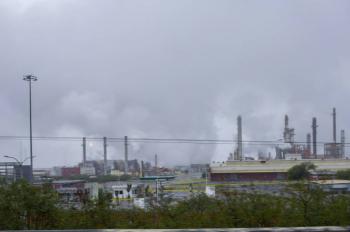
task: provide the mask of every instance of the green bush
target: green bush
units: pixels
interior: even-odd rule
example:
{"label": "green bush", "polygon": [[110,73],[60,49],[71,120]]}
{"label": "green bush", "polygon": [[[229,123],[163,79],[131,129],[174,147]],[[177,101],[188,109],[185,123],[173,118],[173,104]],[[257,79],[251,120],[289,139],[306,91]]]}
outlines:
{"label": "green bush", "polygon": [[87,201],[81,209],[64,209],[59,207],[56,193],[48,186],[36,187],[24,182],[18,182],[10,185],[0,185],[0,230],[47,229],[146,229],[211,228],[260,227],[322,226],[342,226],[350,224],[350,195],[330,195],[304,181],[288,185],[286,189],[277,195],[265,194],[258,192],[221,192],[219,199],[208,197],[204,194],[195,194],[191,197],[175,203],[171,199],[161,198],[159,204],[153,204],[146,210],[134,208],[128,209],[123,209],[111,207],[111,194],[101,191],[97,200]]}

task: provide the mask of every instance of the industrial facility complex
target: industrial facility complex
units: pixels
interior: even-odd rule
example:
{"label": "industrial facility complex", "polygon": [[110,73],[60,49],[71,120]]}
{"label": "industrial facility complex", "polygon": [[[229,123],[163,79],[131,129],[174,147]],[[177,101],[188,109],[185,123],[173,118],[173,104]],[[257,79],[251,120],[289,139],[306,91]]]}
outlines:
{"label": "industrial facility complex", "polygon": [[316,166],[318,171],[332,173],[350,168],[350,160],[346,157],[345,144],[345,130],[340,130],[340,142],[337,141],[337,130],[336,109],[333,108],[332,118],[333,128],[332,132],[333,141],[329,143],[324,143],[324,151],[322,155],[317,149],[318,145],[317,138],[317,120],[314,116],[312,120],[312,133],[307,133],[305,143],[295,142],[295,129],[289,127],[289,118],[286,114],[284,120],[283,144],[277,144],[275,147],[276,154],[274,158],[267,156],[259,156],[258,160],[253,160],[249,157],[244,157],[242,135],[242,117],[238,115],[237,122],[237,141],[235,151],[229,155],[228,161],[221,163],[217,163],[213,162],[210,167],[210,179],[213,181],[257,181],[285,180],[287,177],[287,171],[294,166],[306,162],[311,162]]}
{"label": "industrial facility complex", "polygon": [[[175,197],[183,198],[192,193],[194,188],[191,181],[195,179],[200,180],[196,187],[211,196],[215,195],[215,182],[238,182],[280,181],[287,180],[288,171],[294,166],[308,161],[317,167],[311,173],[311,180],[320,181],[325,175],[327,180],[339,171],[350,169],[350,160],[346,155],[345,130],[340,130],[340,141],[337,140],[337,130],[336,109],[333,107],[332,120],[332,142],[326,143],[317,142],[317,119],[312,117],[311,131],[307,133],[305,142],[295,141],[295,129],[290,126],[289,116],[285,115],[284,119],[283,140],[268,144],[275,152],[264,153],[259,151],[257,157],[248,156],[244,149],[242,116],[237,116],[237,139],[233,141],[234,147],[226,162],[220,162],[214,161],[210,164],[193,164],[185,166],[178,166],[167,168],[158,166],[158,155],[154,154],[154,163],[129,159],[128,148],[129,140],[127,136],[118,140],[124,144],[124,158],[117,160],[108,159],[107,148],[108,139],[103,136],[103,160],[87,160],[87,139],[82,137],[82,157],[81,162],[73,166],[64,166],[45,169],[31,169],[30,165],[24,165],[14,157],[4,156],[16,160],[16,162],[6,162],[0,163],[0,174],[7,182],[13,182],[19,179],[25,179],[34,184],[50,183],[59,194],[63,205],[69,207],[73,205],[78,207],[84,200],[96,198],[101,189],[111,193],[116,204],[123,204],[123,200],[127,202],[126,207],[135,204],[145,207],[144,198],[156,198],[162,190],[175,194]],[[334,187],[333,183],[314,182],[329,189],[341,189],[348,191],[348,183],[343,182]],[[324,150],[320,152],[320,144]]]}

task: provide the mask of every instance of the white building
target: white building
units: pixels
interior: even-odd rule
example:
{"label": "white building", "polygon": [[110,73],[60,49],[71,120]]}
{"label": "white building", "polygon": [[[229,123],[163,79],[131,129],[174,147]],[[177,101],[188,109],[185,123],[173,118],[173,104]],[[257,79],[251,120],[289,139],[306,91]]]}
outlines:
{"label": "white building", "polygon": [[285,160],[302,160],[302,154],[294,153],[289,153],[285,154]]}
{"label": "white building", "polygon": [[128,185],[130,184],[120,184],[121,185],[116,185],[112,186],[112,189],[113,199],[131,199],[135,197],[136,193],[136,186],[131,185],[131,183],[129,187]]}
{"label": "white building", "polygon": [[89,193],[90,199],[97,199],[99,194],[99,189],[103,189],[103,185],[102,187],[99,183],[95,182],[89,182],[84,184],[85,189],[87,189]]}

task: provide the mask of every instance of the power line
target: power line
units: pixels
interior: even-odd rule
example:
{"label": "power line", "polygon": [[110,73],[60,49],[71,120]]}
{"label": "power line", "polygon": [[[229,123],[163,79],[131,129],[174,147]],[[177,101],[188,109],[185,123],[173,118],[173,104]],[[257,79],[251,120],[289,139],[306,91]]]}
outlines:
{"label": "power line", "polygon": [[[225,145],[225,144],[229,145],[236,144],[238,140],[229,139],[231,140],[225,139],[198,139],[170,138],[132,138],[128,137],[128,141],[131,143],[154,143],[165,144],[163,143],[172,144],[221,144]],[[81,142],[83,137],[71,136],[33,136],[33,140],[42,141],[73,141]],[[276,140],[243,140],[242,143],[253,145],[282,145],[287,144],[282,141]],[[31,139],[27,136],[1,135],[0,140],[28,140]],[[124,137],[112,137],[107,139],[111,142],[118,143],[124,143]],[[86,137],[87,140],[92,141],[103,141],[103,137]],[[307,142],[294,142],[294,144],[301,145],[307,144]],[[320,142],[320,141],[316,143],[319,145],[323,145],[327,143],[333,143],[331,142]],[[343,143],[346,145],[350,146],[350,143]]]}

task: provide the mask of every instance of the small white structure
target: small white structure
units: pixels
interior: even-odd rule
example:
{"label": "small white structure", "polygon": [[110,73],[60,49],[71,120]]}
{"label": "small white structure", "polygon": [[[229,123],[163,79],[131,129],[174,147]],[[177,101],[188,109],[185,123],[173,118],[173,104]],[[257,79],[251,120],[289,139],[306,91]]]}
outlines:
{"label": "small white structure", "polygon": [[135,198],[133,199],[134,201],[134,206],[142,209],[145,209],[145,199],[143,198]]}
{"label": "small white structure", "polygon": [[210,197],[215,197],[215,186],[206,186],[205,191],[206,195]]}

